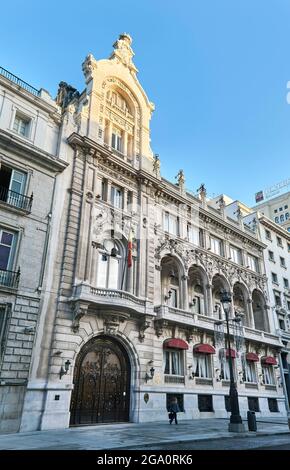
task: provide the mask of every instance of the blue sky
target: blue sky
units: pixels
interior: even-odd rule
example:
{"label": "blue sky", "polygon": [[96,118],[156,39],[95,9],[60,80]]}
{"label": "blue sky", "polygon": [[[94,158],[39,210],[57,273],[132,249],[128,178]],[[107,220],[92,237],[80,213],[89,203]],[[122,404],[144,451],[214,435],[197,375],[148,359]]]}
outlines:
{"label": "blue sky", "polygon": [[1,4],[0,53],[0,65],[24,79],[37,88],[44,87],[55,97],[58,83],[63,79],[82,91],[84,84],[81,65],[86,55],[91,52],[98,59],[108,57],[112,50],[112,44],[121,32],[129,32],[133,38],[134,59],[139,72],[139,79],[149,98],[156,106],[151,123],[151,145],[154,153],[160,154],[162,175],[173,181],[179,169],[184,168],[187,188],[195,191],[203,181],[210,195],[225,193],[250,205],[254,203],[254,193],[289,177],[290,133],[290,107],[286,101],[286,85],[290,77],[290,0],[166,0],[56,1],[44,2],[15,0]]}

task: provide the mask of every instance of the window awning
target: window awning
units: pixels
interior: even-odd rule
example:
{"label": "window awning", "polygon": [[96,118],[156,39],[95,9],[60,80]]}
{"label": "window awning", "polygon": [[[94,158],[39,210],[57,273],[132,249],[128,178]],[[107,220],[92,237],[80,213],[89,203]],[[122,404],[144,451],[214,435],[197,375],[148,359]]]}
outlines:
{"label": "window awning", "polygon": [[261,362],[264,364],[271,365],[277,365],[277,361],[275,357],[271,356],[265,356],[261,358]]}
{"label": "window awning", "polygon": [[246,354],[246,359],[247,361],[258,362],[259,360],[259,359],[258,355],[252,352],[250,352]]}
{"label": "window awning", "polygon": [[197,344],[199,345],[194,346],[193,351],[195,353],[214,354],[215,354],[215,348],[209,344],[203,343],[201,344]]}
{"label": "window awning", "polygon": [[188,345],[184,340],[177,338],[172,338],[165,340],[163,344],[163,348],[171,348],[187,350],[188,349]]}
{"label": "window awning", "polygon": [[230,349],[230,353],[228,348],[227,347],[226,352],[226,357],[229,357],[231,355],[232,358],[236,358],[237,357],[237,353],[234,349]]}

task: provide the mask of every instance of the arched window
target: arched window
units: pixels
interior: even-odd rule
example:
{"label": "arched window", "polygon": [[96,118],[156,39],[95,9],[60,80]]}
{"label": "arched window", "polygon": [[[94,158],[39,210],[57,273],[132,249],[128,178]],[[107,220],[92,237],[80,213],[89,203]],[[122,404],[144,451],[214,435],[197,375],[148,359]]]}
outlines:
{"label": "arched window", "polygon": [[161,262],[161,283],[163,295],[162,303],[164,303],[171,307],[177,308],[181,308],[181,301],[182,301],[180,293],[180,274],[178,265],[176,261],[177,260],[170,256],[165,256]]}
{"label": "arched window", "polygon": [[189,269],[188,278],[188,283],[189,303],[189,307],[192,312],[199,314],[204,315],[208,314],[205,299],[205,286],[207,283],[205,274],[202,269],[198,266],[193,266]]}
{"label": "arched window", "polygon": [[262,293],[255,289],[253,292],[252,297],[252,302],[254,319],[255,329],[263,331],[268,331],[268,324],[266,314],[266,308],[265,301],[264,297]]}
{"label": "arched window", "polygon": [[[124,262],[125,264],[124,255],[125,251],[122,243],[116,241],[112,244],[117,248],[117,252],[112,257],[111,250],[104,248],[99,250],[98,258],[97,263],[98,263],[97,270],[97,281],[96,286],[102,288],[117,289],[121,289],[122,283],[124,286]],[[105,247],[107,245],[104,243]]]}

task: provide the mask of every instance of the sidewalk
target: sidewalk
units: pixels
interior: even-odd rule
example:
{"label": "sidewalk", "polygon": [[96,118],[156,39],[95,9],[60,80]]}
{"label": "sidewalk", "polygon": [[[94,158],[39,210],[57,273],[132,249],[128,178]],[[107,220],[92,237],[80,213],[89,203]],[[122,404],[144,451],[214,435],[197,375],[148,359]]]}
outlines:
{"label": "sidewalk", "polygon": [[[154,445],[166,443],[180,443],[188,441],[193,441],[242,437],[251,437],[269,435],[290,434],[286,419],[273,419],[267,418],[257,421],[257,432],[246,432],[242,434],[231,433],[227,431],[229,421],[225,419],[207,419],[187,421],[180,421],[178,425],[172,424],[171,426],[166,422],[143,423],[139,424],[133,423],[103,425],[84,427],[71,428],[63,430],[40,431],[34,432],[0,435],[0,450],[86,450],[119,449],[138,447],[145,448]],[[246,431],[248,422],[244,422]]]}

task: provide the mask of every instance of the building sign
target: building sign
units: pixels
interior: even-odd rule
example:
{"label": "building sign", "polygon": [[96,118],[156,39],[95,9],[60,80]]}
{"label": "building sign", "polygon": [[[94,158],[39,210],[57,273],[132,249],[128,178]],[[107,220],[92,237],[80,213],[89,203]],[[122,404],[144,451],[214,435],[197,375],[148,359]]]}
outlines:
{"label": "building sign", "polygon": [[290,178],[289,178],[285,180],[270,187],[269,187],[262,191],[257,192],[255,195],[255,199],[256,203],[260,202],[266,199],[269,199],[282,193],[284,189],[285,189],[290,186]]}
{"label": "building sign", "polygon": [[256,203],[260,202],[264,200],[264,196],[263,191],[260,191],[255,194],[255,199]]}

